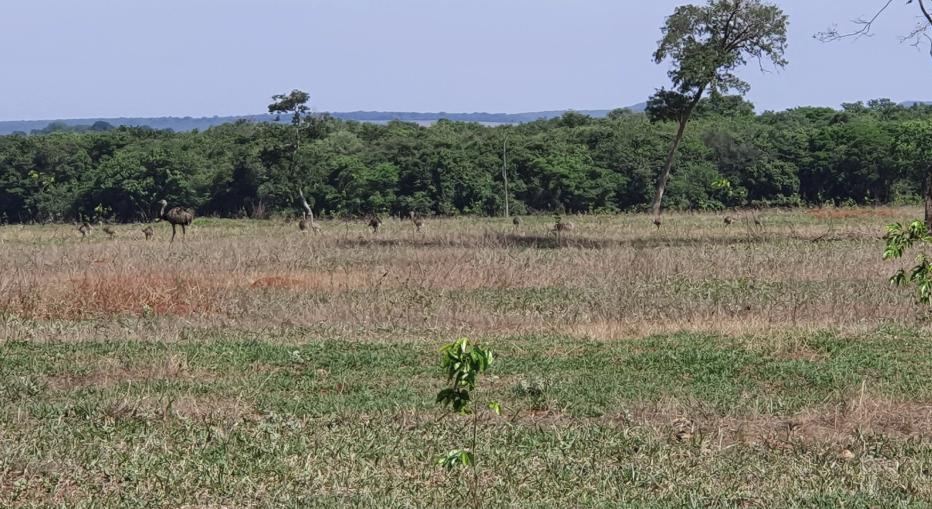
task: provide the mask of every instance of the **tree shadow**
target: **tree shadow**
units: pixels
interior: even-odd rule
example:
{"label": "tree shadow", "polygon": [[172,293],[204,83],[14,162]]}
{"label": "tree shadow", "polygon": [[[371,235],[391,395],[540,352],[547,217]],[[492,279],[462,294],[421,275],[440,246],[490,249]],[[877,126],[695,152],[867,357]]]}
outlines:
{"label": "tree shadow", "polygon": [[627,239],[609,239],[570,234],[555,235],[551,234],[510,234],[490,232],[479,236],[435,236],[373,237],[343,238],[336,241],[336,246],[344,248],[380,247],[391,247],[438,248],[443,247],[557,249],[566,248],[596,250],[626,247],[640,250],[664,248],[745,245],[754,244],[761,245],[787,241],[821,242],[861,240],[877,240],[875,235],[849,235],[842,238],[826,238],[825,236],[812,238],[790,234],[784,235],[761,233],[750,235],[697,237],[685,238],[660,235]]}

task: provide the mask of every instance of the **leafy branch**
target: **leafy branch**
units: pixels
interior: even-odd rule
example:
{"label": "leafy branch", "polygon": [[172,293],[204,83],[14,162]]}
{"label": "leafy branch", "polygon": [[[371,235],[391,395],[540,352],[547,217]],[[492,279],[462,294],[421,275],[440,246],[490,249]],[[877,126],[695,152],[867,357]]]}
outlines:
{"label": "leafy branch", "polygon": [[[885,247],[883,254],[883,260],[901,258],[906,250],[918,244],[932,244],[932,239],[924,222],[920,220],[914,220],[906,226],[896,223],[886,226]],[[918,263],[907,273],[902,267],[890,278],[891,286],[899,286],[909,284],[916,284],[916,298],[918,303],[932,305],[932,267],[925,252],[919,252],[915,258]]]}

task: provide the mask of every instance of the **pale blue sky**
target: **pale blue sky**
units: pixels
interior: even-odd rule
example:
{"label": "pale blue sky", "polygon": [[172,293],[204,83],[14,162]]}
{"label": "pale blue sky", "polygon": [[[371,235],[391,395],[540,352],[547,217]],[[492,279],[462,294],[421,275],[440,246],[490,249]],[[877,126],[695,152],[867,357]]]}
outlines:
{"label": "pale blue sky", "polygon": [[[4,48],[0,84],[0,120],[137,116],[202,116],[264,113],[270,96],[297,88],[312,93],[311,105],[319,111],[388,110],[400,111],[495,112],[612,108],[641,102],[667,81],[666,67],[650,60],[664,19],[680,0],[476,0],[455,2],[440,0],[6,0],[0,18],[0,47]],[[785,0],[776,2],[790,15],[789,68],[777,74],[762,74],[752,65],[743,75],[753,85],[749,97],[760,111],[804,105],[837,106],[843,102],[885,97],[895,100],[932,100],[932,57],[897,41],[917,22],[918,6],[897,0],[876,26],[874,38],[823,45],[811,35],[835,22],[846,28],[850,19],[874,13],[886,0]]]}

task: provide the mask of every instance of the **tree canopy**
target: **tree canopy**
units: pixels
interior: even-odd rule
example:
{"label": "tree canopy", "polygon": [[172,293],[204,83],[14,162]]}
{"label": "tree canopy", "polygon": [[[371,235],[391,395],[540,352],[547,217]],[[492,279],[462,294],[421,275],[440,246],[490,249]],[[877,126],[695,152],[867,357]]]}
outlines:
{"label": "tree canopy", "polygon": [[[194,209],[199,216],[265,217],[271,214],[301,215],[300,189],[317,216],[348,217],[369,214],[474,214],[494,216],[503,214],[502,143],[507,130],[508,183],[511,214],[643,211],[650,209],[655,179],[679,124],[674,120],[651,120],[645,113],[617,110],[600,119],[576,112],[516,125],[490,127],[471,122],[441,120],[430,126],[395,120],[383,124],[341,120],[314,113],[303,114],[298,125],[240,120],[199,131],[175,132],[136,127],[78,131],[55,129],[0,136],[0,222],[95,219],[128,221],[152,219],[162,199]],[[664,195],[664,208],[714,210],[744,206],[793,206],[804,203],[896,203],[918,201],[932,151],[923,140],[932,139],[932,106],[921,104],[905,107],[884,99],[845,104],[843,108],[804,107],[756,114],[753,105],[735,94],[704,97],[698,102]]]}

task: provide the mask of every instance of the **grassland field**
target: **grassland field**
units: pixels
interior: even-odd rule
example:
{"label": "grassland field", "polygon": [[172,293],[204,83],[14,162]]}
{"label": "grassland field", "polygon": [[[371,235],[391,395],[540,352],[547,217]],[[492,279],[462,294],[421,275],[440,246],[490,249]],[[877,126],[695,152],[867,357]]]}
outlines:
{"label": "grassland field", "polygon": [[86,240],[70,225],[0,225],[0,507],[465,507],[471,473],[433,466],[433,457],[466,444],[465,419],[448,415],[433,400],[444,382],[437,348],[462,336],[494,350],[496,361],[479,382],[478,398],[495,398],[505,407],[501,417],[481,414],[476,448],[478,480],[486,507],[814,507],[823,508],[930,507],[932,503],[932,313],[915,303],[912,288],[890,288],[888,277],[913,260],[881,261],[885,224],[921,217],[920,208],[877,208],[761,211],[762,230],[755,227],[748,212],[726,227],[720,214],[665,214],[659,230],[646,215],[573,216],[574,231],[550,234],[550,217],[526,217],[517,230],[508,219],[428,219],[419,234],[410,221],[386,221],[376,234],[362,222],[320,221],[322,235],[301,234],[294,221],[199,219],[170,245],[171,227],[158,222],[148,243],[137,225],[117,225],[113,240],[95,228]]}

